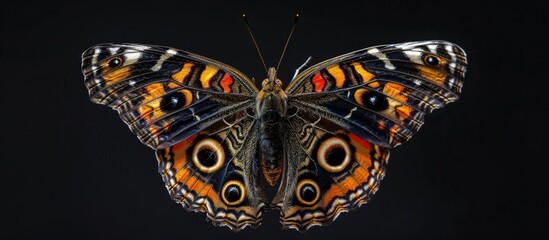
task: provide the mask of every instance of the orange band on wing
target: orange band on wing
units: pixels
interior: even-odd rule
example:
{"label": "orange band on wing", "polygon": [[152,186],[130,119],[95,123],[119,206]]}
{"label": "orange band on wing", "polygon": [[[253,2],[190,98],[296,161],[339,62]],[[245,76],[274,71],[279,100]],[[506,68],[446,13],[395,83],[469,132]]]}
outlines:
{"label": "orange band on wing", "polygon": [[145,87],[146,94],[143,98],[143,104],[138,107],[138,111],[140,115],[140,118],[144,119],[148,124],[154,116],[159,114],[155,112],[152,112],[156,110],[160,112],[160,108],[161,98],[157,97],[164,95],[165,91],[162,84],[152,84]]}
{"label": "orange band on wing", "polygon": [[118,82],[121,80],[122,80],[129,76],[130,74],[131,67],[130,66],[126,66],[119,69],[117,69],[104,75],[103,74],[103,78],[106,82],[105,85],[108,86]]}
{"label": "orange band on wing", "polygon": [[206,65],[200,76],[200,80],[203,88],[210,88],[210,81],[213,76],[218,72],[218,68],[213,67],[209,65]]}
{"label": "orange band on wing", "polygon": [[378,88],[380,85],[380,83],[376,81],[372,82],[367,85],[372,88]]}
{"label": "orange band on wing", "polygon": [[345,75],[343,71],[339,66],[338,64],[334,64],[326,68],[326,69],[335,80],[335,83],[336,87],[340,88],[343,86],[346,79]]}
{"label": "orange band on wing", "polygon": [[353,172],[353,176],[358,182],[363,183],[367,182],[370,175],[366,168],[362,167],[356,167]]}
{"label": "orange band on wing", "polygon": [[446,78],[446,74],[443,70],[439,69],[430,68],[430,67],[419,66],[419,73],[425,78],[437,84],[438,85],[444,85],[444,82]]}
{"label": "orange band on wing", "polygon": [[186,76],[190,73],[191,69],[194,65],[193,63],[185,63],[180,71],[176,72],[177,73],[172,74],[171,78],[181,83],[185,83],[183,82]]}
{"label": "orange band on wing", "polygon": [[188,138],[177,144],[173,145],[172,149],[171,150],[174,154],[173,158],[174,162],[172,168],[176,169],[180,169],[187,161],[186,156],[186,151],[189,147],[196,137],[196,135],[193,135]]}
{"label": "orange band on wing", "polygon": [[406,119],[411,117],[412,108],[406,105],[399,105],[401,106],[396,106],[395,109],[398,113],[401,120]]}
{"label": "orange band on wing", "polygon": [[362,82],[365,83],[374,78],[376,76],[364,69],[362,65],[358,62],[353,62],[351,64],[359,75],[362,77]]}
{"label": "orange band on wing", "polygon": [[[206,184],[201,180],[195,176],[191,176],[185,183],[186,188],[190,191],[194,192],[201,197],[208,196],[206,197],[212,201],[214,205],[217,205],[217,196],[214,191],[212,191],[213,188],[211,184]],[[204,192],[204,190],[206,194],[200,194],[200,193]]]}
{"label": "orange band on wing", "polygon": [[353,191],[357,189],[360,185],[359,182],[352,177],[347,177],[343,180],[339,182],[339,186],[347,192],[350,190]]}
{"label": "orange band on wing", "polygon": [[343,196],[350,191],[355,191],[360,185],[365,183],[368,181],[369,175],[368,171],[362,167],[356,167],[353,172],[351,176],[346,177],[343,181],[341,181],[337,184],[333,184],[325,193],[323,199],[323,206],[327,206],[334,198]]}
{"label": "orange band on wing", "polygon": [[399,101],[404,102],[408,101],[407,100],[407,97],[401,92],[404,90],[404,86],[394,83],[387,83],[384,85],[383,92]]}

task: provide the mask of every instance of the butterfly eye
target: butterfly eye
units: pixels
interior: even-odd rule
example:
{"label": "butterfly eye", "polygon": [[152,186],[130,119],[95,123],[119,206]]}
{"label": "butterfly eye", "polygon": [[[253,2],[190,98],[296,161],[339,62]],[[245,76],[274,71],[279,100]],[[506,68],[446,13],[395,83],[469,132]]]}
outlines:
{"label": "butterfly eye", "polygon": [[225,157],[225,153],[222,147],[219,142],[214,139],[210,138],[206,138],[198,142],[194,147],[192,154],[192,160],[195,166],[201,171],[205,173],[212,173],[218,170],[224,163]]}
{"label": "butterfly eye", "polygon": [[338,172],[343,171],[350,162],[351,158],[351,151],[348,143],[344,139],[337,137],[330,137],[321,143],[317,152],[317,159],[320,166],[327,171],[332,172]]}
{"label": "butterfly eye", "polygon": [[113,57],[115,58],[110,59],[107,64],[109,68],[115,68],[122,65],[122,59],[118,57]]}
{"label": "butterfly eye", "polygon": [[264,79],[262,82],[262,87],[264,87],[269,83],[268,79]]}
{"label": "butterfly eye", "polygon": [[423,59],[426,64],[436,67],[439,66],[440,62],[440,61],[439,57],[429,54],[427,54]]}
{"label": "butterfly eye", "polygon": [[281,87],[283,86],[283,82],[279,79],[276,79],[276,84]]}
{"label": "butterfly eye", "polygon": [[305,205],[312,205],[316,203],[319,199],[320,197],[320,189],[317,183],[314,181],[310,179],[303,179],[297,184],[296,189],[296,196],[299,202]]}
{"label": "butterfly eye", "polygon": [[222,189],[222,198],[225,203],[232,206],[240,204],[244,201],[244,198],[246,194],[245,189],[243,183],[237,180],[231,180],[224,184],[223,188]]}

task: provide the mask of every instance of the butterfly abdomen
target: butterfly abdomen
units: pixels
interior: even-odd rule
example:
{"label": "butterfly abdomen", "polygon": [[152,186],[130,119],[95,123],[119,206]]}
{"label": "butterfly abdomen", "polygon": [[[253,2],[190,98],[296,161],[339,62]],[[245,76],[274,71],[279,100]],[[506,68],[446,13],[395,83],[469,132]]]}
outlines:
{"label": "butterfly abdomen", "polygon": [[266,111],[260,119],[258,127],[259,127],[258,146],[259,160],[263,175],[268,183],[272,186],[274,186],[280,177],[282,172],[283,160],[283,148],[280,125],[280,115],[275,111]]}
{"label": "butterfly abdomen", "polygon": [[260,114],[258,121],[258,155],[263,175],[268,183],[272,186],[274,186],[280,177],[282,172],[283,160],[283,148],[281,122],[283,115],[278,111],[273,109],[273,101],[277,101],[275,95],[270,95],[262,100],[263,103],[258,110]]}

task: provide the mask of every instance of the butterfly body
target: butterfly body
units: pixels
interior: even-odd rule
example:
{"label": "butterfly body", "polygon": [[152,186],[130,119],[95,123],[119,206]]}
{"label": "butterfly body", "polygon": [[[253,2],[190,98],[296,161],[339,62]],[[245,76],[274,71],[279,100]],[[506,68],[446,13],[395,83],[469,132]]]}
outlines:
{"label": "butterfly body", "polygon": [[276,78],[276,72],[275,68],[270,68],[268,72],[268,76],[263,82],[261,91],[258,93],[256,101],[257,105],[256,109],[258,122],[258,154],[263,176],[270,186],[274,186],[280,177],[282,173],[284,161],[283,150],[283,119],[286,118],[287,110],[287,96],[282,88],[282,82]]}
{"label": "butterfly body", "polygon": [[[348,53],[319,63],[301,72],[284,90],[274,68],[270,69],[259,90],[245,74],[227,65],[205,57],[169,47],[141,44],[98,44],[85,51],[82,56],[82,70],[91,101],[112,107],[142,142],[155,150],[160,173],[171,198],[188,210],[203,212],[213,224],[228,227],[235,231],[260,224],[263,212],[270,207],[280,210],[280,221],[283,227],[304,231],[312,226],[331,224],[341,213],[355,210],[370,200],[377,190],[385,174],[390,149],[409,140],[422,125],[426,114],[457,100],[463,84],[467,61],[464,51],[456,45],[447,41],[433,40],[375,46]],[[279,186],[274,198],[267,197],[265,184]]]}

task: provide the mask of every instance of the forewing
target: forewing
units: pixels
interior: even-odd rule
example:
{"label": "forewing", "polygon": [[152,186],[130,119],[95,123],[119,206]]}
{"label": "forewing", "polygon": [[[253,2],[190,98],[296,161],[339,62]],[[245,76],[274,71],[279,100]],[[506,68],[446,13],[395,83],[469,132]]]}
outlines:
{"label": "forewing", "polygon": [[331,118],[345,129],[381,146],[392,147],[409,139],[423,125],[425,114],[457,100],[462,87],[467,63],[465,53],[458,45],[443,41],[424,41],[380,46],[364,49],[340,56],[318,64],[304,71],[288,86],[289,104],[303,108],[316,108],[325,116]]}
{"label": "forewing", "polygon": [[134,44],[99,44],[85,51],[82,56],[82,70],[91,100],[96,103],[106,105],[117,111],[122,119],[143,143],[155,149],[170,146],[194,134],[213,123],[253,104],[254,96],[257,90],[251,81],[243,74],[231,67],[219,62],[194,54],[171,48],[159,46]]}

